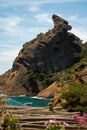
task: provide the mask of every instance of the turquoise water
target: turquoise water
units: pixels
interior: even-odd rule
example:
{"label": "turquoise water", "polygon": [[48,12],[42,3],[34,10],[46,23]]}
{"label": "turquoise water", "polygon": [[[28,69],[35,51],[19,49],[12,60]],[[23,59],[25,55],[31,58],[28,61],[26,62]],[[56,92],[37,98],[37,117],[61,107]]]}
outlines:
{"label": "turquoise water", "polygon": [[47,107],[49,102],[51,102],[51,99],[44,99],[35,97],[21,96],[8,96],[7,99],[8,99],[7,104],[8,105],[23,106],[27,106],[38,107]]}

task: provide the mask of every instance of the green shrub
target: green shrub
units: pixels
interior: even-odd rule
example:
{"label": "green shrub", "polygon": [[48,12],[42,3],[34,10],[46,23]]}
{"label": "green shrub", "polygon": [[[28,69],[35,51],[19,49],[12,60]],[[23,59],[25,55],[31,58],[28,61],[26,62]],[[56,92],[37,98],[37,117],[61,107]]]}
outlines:
{"label": "green shrub", "polygon": [[4,121],[2,125],[3,129],[4,130],[19,130],[20,128],[18,125],[19,121],[18,117],[15,116],[11,114],[8,115],[7,114],[4,118]]}
{"label": "green shrub", "polygon": [[38,80],[40,82],[43,87],[44,88],[45,88],[51,84],[55,81],[55,74],[49,72],[47,73],[43,71],[42,72],[38,72],[31,70],[29,70],[28,75],[26,79],[23,83],[22,86],[23,84],[23,88],[24,86],[26,90],[30,92],[30,90],[32,94],[33,93],[37,94],[39,92],[38,85]]}
{"label": "green shrub", "polygon": [[69,111],[74,111],[87,112],[87,95],[86,97],[87,93],[87,84],[81,85],[83,84],[77,83],[72,83],[68,92],[65,92],[62,94],[62,98],[65,99],[65,102],[62,102],[61,104],[63,108],[68,110]]}

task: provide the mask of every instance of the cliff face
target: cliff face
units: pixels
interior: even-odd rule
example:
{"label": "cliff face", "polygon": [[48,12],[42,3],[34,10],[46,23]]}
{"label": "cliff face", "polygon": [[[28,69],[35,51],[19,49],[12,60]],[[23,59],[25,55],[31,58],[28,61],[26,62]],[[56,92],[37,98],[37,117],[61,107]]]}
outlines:
{"label": "cliff face", "polygon": [[[70,24],[69,26],[67,21],[59,17],[60,16],[53,15],[52,17],[54,24],[54,26],[52,30],[50,30],[46,33],[45,34],[41,33],[34,39],[31,41],[24,44],[18,55],[15,59],[11,70],[0,76],[0,87],[4,92],[4,93],[12,95],[26,94],[30,95],[32,94],[30,91],[32,85],[27,82],[24,85],[23,83],[28,77],[29,79],[29,71],[38,72],[42,72],[42,71],[46,72],[50,72],[52,73],[60,71],[70,66],[79,60],[79,59],[75,57],[75,54],[81,52],[81,47],[77,44],[75,44],[81,40],[73,34],[67,31],[72,29],[71,28]],[[39,81],[36,82],[38,83],[33,85],[34,93],[35,94],[37,94],[40,90],[41,85]]]}
{"label": "cliff face", "polygon": [[80,52],[80,47],[77,45],[73,43],[80,40],[73,34],[66,32],[71,29],[71,26],[68,25],[68,22],[55,15],[54,14],[52,18],[54,22],[54,27],[53,29],[49,31],[45,34],[40,33],[37,37],[37,38],[33,40],[29,43],[24,44],[23,48],[19,53],[18,57],[15,60],[13,64],[13,71],[21,69],[20,68],[20,64],[25,68],[34,70],[35,71],[42,71],[40,70],[50,71],[52,72],[59,71],[66,68],[68,66],[69,66],[74,63],[75,59],[76,58],[72,55],[75,53]]}

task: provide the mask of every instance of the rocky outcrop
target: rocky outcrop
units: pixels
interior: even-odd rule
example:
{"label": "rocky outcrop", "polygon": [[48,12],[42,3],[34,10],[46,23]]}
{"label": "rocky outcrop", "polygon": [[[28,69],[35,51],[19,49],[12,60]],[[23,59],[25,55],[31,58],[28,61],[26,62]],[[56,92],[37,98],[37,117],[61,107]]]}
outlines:
{"label": "rocky outcrop", "polygon": [[[76,53],[80,53],[81,52],[81,48],[78,43],[80,40],[78,37],[68,31],[69,29],[70,31],[72,27],[69,25],[67,21],[63,19],[56,15],[53,15],[52,17],[54,24],[54,26],[52,30],[50,30],[46,33],[45,34],[41,33],[39,35],[38,34],[36,38],[29,42],[26,42],[23,46],[18,55],[15,59],[11,70],[4,74],[5,75],[0,76],[0,88],[7,94],[16,95],[25,94],[32,95],[31,89],[32,89],[31,84],[33,84],[33,88],[34,92],[33,94],[36,94],[44,88],[42,87],[41,89],[41,85],[39,81],[37,81],[37,84],[32,83],[30,84],[28,83],[29,77],[29,73],[32,69],[33,72],[42,72],[42,71],[46,72],[50,72],[52,73],[57,72],[63,70],[72,65],[79,60],[75,55]],[[3,77],[5,78],[2,78]]]}
{"label": "rocky outcrop", "polygon": [[52,18],[54,22],[54,27],[53,29],[49,31],[45,34],[40,33],[37,37],[37,38],[31,41],[32,42],[26,42],[28,43],[24,44],[23,48],[19,53],[18,57],[14,61],[12,69],[13,71],[22,69],[21,67],[28,69],[32,69],[34,71],[42,71],[40,70],[55,72],[55,71],[59,71],[66,68],[68,66],[74,63],[75,59],[76,58],[72,55],[81,51],[81,47],[73,43],[80,40],[73,34],[66,32],[71,29],[71,26],[68,25],[68,22],[59,17],[55,15],[53,15]]}

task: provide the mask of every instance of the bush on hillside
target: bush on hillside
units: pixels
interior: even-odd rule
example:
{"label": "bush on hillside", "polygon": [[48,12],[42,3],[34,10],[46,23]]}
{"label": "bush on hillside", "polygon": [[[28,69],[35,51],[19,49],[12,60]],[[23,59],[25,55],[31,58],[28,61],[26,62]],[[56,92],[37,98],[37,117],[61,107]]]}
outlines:
{"label": "bush on hillside", "polygon": [[41,82],[41,83],[43,87],[44,88],[45,88],[51,84],[55,81],[55,74],[48,72],[43,72],[45,71],[40,72],[36,72],[31,70],[29,70],[28,74],[28,78],[23,82],[23,86],[28,90],[26,91],[31,91],[31,93],[36,93],[36,95],[39,91],[38,86],[38,81]]}
{"label": "bush on hillside", "polygon": [[87,93],[87,83],[83,84],[77,83],[72,83],[68,92],[64,92],[62,95],[62,97],[64,100],[65,101],[61,103],[61,104],[63,108],[68,110],[69,111],[79,111],[83,113],[83,112],[87,112],[87,95],[86,97]]}

